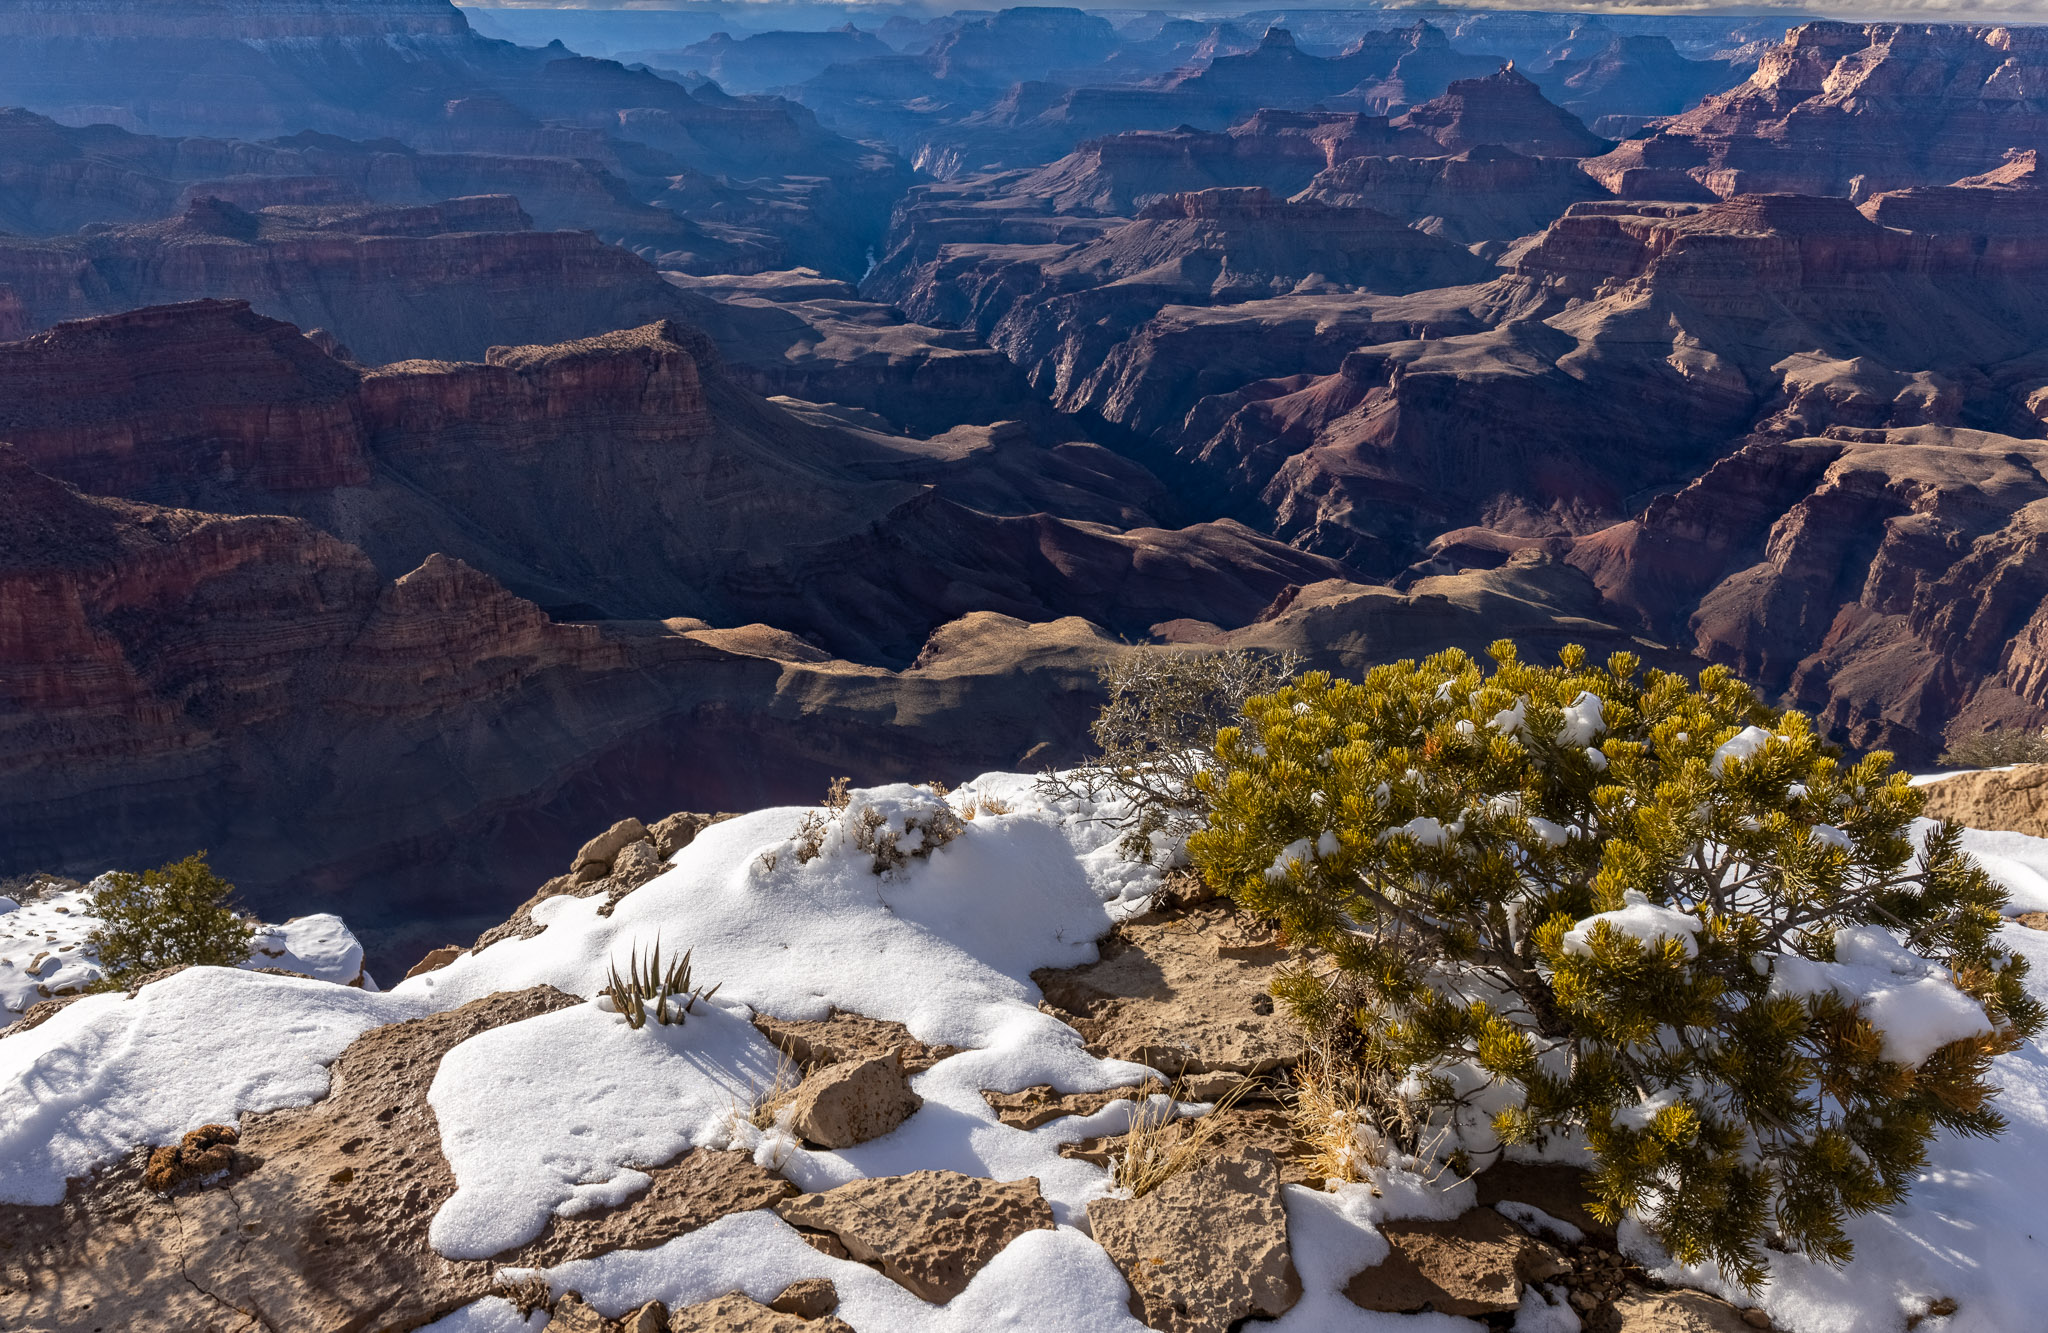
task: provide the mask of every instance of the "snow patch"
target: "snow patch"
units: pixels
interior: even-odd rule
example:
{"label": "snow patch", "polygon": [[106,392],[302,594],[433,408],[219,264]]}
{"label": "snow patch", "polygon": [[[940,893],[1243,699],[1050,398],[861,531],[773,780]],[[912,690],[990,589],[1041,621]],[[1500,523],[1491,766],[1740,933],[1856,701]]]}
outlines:
{"label": "snow patch", "polygon": [[1603,923],[1619,933],[1647,942],[1668,938],[1680,939],[1689,959],[1698,955],[1697,935],[1701,928],[1699,919],[1684,912],[1654,904],[1639,892],[1631,890],[1624,894],[1624,907],[1581,919],[1564,937],[1563,946],[1567,952],[1583,956],[1592,955],[1591,935]]}

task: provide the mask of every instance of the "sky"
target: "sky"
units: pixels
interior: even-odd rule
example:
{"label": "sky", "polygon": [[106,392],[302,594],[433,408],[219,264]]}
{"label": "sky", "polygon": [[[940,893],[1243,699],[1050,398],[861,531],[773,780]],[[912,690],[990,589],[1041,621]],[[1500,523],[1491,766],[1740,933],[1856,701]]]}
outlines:
{"label": "sky", "polygon": [[[1783,15],[1794,22],[1803,16],[1970,23],[2001,22],[2048,22],[2048,0],[1875,0],[1633,0],[1588,0],[1550,5],[1475,0],[1446,4],[1431,0],[1390,0],[1378,5],[1360,5],[1356,8],[1542,10],[1585,13]],[[556,0],[487,0],[483,7],[538,9],[575,9],[640,10],[775,7],[783,0],[719,0],[714,4],[652,0],[616,0],[610,3],[561,3]],[[1353,8],[1339,2],[1303,6],[1259,6],[1238,0],[1185,0],[1181,3],[1148,3],[1138,0],[1117,4],[1092,4],[1085,0],[1073,0],[1079,7],[1106,10],[1162,9],[1187,14],[1239,13],[1278,7]],[[958,8],[986,9],[1003,7],[1005,0],[844,0],[844,7],[943,13]]]}

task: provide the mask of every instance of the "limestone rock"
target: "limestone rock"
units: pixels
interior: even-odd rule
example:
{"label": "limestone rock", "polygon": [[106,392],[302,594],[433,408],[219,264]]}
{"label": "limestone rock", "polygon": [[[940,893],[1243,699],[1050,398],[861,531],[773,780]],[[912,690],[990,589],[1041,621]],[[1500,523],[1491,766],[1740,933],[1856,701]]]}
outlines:
{"label": "limestone rock", "polygon": [[603,833],[592,839],[581,848],[572,862],[572,874],[580,881],[602,878],[608,873],[616,856],[630,844],[648,837],[646,827],[636,818],[628,817],[617,822]]}
{"label": "limestone rock", "polygon": [[830,1065],[805,1077],[794,1098],[791,1125],[804,1140],[828,1148],[847,1148],[892,1132],[922,1106],[922,1099],[909,1088],[894,1053]]}
{"label": "limestone rock", "polygon": [[1303,1290],[1293,1262],[1280,1194],[1281,1177],[1274,1153],[1257,1148],[1241,1150],[1174,1177],[1135,1199],[1098,1198],[1088,1204],[1092,1232],[1134,1288],[1133,1308],[1149,1327],[1174,1333],[1225,1333],[1247,1317],[1277,1317],[1298,1302]]}
{"label": "limestone rock", "polygon": [[2048,764],[2027,764],[2007,769],[1963,773],[1926,784],[1922,789],[1926,797],[1925,815],[1929,818],[1950,820],[1974,828],[2017,832],[2037,837],[2048,837]]}
{"label": "limestone rock", "polygon": [[1019,1129],[1030,1130],[1064,1117],[1090,1115],[1115,1101],[1133,1099],[1144,1090],[1138,1086],[1127,1086],[1099,1091],[1067,1094],[1056,1093],[1051,1084],[1030,1086],[1012,1094],[983,1090],[982,1095],[1004,1125]]}
{"label": "limestone rock", "polygon": [[494,1260],[498,1267],[547,1267],[576,1258],[623,1249],[649,1249],[727,1215],[771,1206],[795,1193],[795,1187],[754,1162],[744,1153],[694,1149],[667,1165],[648,1170],[654,1182],[622,1207],[556,1218],[538,1240]]}
{"label": "limestone rock", "polygon": [[405,974],[406,979],[438,970],[447,966],[468,950],[461,945],[449,944],[431,950]]}
{"label": "limestone rock", "polygon": [[713,1300],[674,1310],[669,1315],[668,1333],[854,1333],[850,1325],[826,1312],[811,1317],[762,1304],[737,1291]]}
{"label": "limestone rock", "polygon": [[735,817],[732,813],[711,814],[685,811],[672,814],[648,826],[648,835],[660,860],[665,862],[691,843],[704,829]]}
{"label": "limestone rock", "polygon": [[[1286,952],[1276,947],[1246,953],[1230,908],[1206,904],[1174,918],[1133,921],[1102,945],[1100,961],[1073,969],[1035,971],[1048,1011],[1078,1029],[1094,1054],[1152,1065],[1170,1075],[1216,1072],[1262,1073],[1293,1064],[1300,1056],[1300,1042],[1287,1019],[1273,1003],[1268,988]],[[1233,955],[1221,956],[1219,944]]]}
{"label": "limestone rock", "polygon": [[905,1075],[922,1073],[958,1049],[947,1045],[931,1046],[917,1040],[903,1024],[890,1020],[877,1020],[850,1011],[834,1010],[825,1020],[785,1020],[757,1013],[751,1022],[767,1041],[804,1070],[895,1052]]}
{"label": "limestone rock", "polygon": [[976,1273],[1016,1237],[1033,1229],[1052,1229],[1052,1210],[1041,1195],[1035,1177],[1001,1183],[948,1171],[925,1171],[900,1176],[858,1180],[822,1193],[802,1195],[779,1204],[776,1213],[801,1230],[829,1232],[841,1242],[852,1259],[868,1263],[921,1298],[941,1305],[963,1291]]}
{"label": "limestone rock", "polygon": [[619,1333],[670,1333],[671,1323],[667,1310],[659,1301],[649,1301],[621,1318],[618,1322]]}
{"label": "limestone rock", "polygon": [[770,1309],[808,1320],[816,1320],[832,1312],[840,1302],[836,1288],[830,1279],[815,1278],[799,1280],[788,1285],[769,1305]]}
{"label": "limestone rock", "polygon": [[1503,1313],[1518,1308],[1525,1279],[1556,1276],[1566,1267],[1556,1251],[1522,1231],[1490,1208],[1476,1208],[1449,1222],[1407,1220],[1383,1222],[1379,1228],[1392,1247],[1386,1260],[1355,1275],[1346,1286],[1345,1295],[1363,1309],[1399,1313],[1432,1310],[1438,1313],[1467,1316]]}
{"label": "limestone rock", "polygon": [[1615,1333],[1753,1333],[1756,1326],[1744,1319],[1744,1312],[1725,1302],[1695,1291],[1676,1290],[1664,1292],[1635,1291],[1615,1301],[1613,1308],[1620,1321]]}
{"label": "limestone rock", "polygon": [[559,1333],[615,1333],[616,1326],[584,1301],[580,1293],[572,1291],[565,1293],[556,1301],[547,1327]]}
{"label": "limestone rock", "polygon": [[662,873],[667,868],[650,840],[644,839],[627,844],[618,854],[601,882],[605,889],[606,901],[599,909],[599,916],[609,916],[623,898]]}

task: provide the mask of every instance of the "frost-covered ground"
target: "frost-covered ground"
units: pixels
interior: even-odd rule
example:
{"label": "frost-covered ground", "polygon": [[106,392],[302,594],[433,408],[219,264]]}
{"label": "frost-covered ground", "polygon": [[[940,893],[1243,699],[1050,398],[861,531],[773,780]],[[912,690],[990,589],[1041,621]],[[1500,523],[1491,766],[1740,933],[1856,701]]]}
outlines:
{"label": "frost-covered ground", "polygon": [[[429,1092],[458,1189],[435,1220],[431,1243],[450,1256],[489,1256],[537,1235],[551,1216],[626,1198],[646,1180],[634,1164],[663,1161],[692,1144],[748,1148],[807,1189],[929,1167],[1040,1182],[1060,1227],[1021,1237],[946,1307],[928,1305],[867,1267],[821,1255],[770,1213],[736,1214],[660,1247],[565,1265],[544,1275],[614,1316],[651,1298],[684,1305],[738,1288],[766,1301],[799,1277],[830,1277],[843,1298],[838,1315],[863,1333],[945,1330],[1137,1330],[1121,1276],[1084,1232],[1087,1200],[1111,1189],[1105,1171],[1058,1155],[1059,1142],[1124,1129],[1130,1103],[1027,1131],[1002,1126],[980,1094],[1046,1083],[1075,1092],[1138,1081],[1140,1067],[1090,1057],[1075,1032],[1038,1011],[1031,970],[1091,962],[1095,939],[1157,886],[1156,872],[1120,861],[1096,809],[1043,804],[1026,776],[992,774],[951,794],[953,807],[978,811],[955,840],[882,876],[851,840],[856,812],[871,805],[899,832],[929,818],[939,797],[904,785],[859,793],[806,861],[794,840],[806,810],[764,810],[712,827],[604,918],[600,898],[548,900],[533,915],[547,928],[379,992],[245,971],[194,968],[139,993],[81,998],[39,1027],[0,1042],[0,1199],[43,1204],[62,1198],[67,1178],[203,1123],[320,1098],[330,1062],[365,1029],[543,982],[595,998],[610,964],[658,939],[668,956],[691,948],[699,981],[722,987],[683,1027],[635,1029],[595,1001],[485,1032],[448,1054]],[[1907,1208],[1852,1223],[1858,1258],[1840,1272],[1779,1255],[1762,1303],[1782,1327],[1805,1333],[1900,1330],[1935,1298],[1954,1297],[1958,1313],[1919,1327],[1993,1333],[2040,1327],[2048,1286],[2048,1052],[2033,1043],[1996,1065],[2011,1134],[1982,1143],[1942,1138]],[[812,1019],[836,1007],[904,1023],[921,1041],[967,1047],[914,1080],[925,1105],[895,1133],[844,1151],[812,1150],[736,1122],[732,1112],[772,1079],[778,1057],[745,1020],[751,1010]],[[1367,1314],[1340,1295],[1345,1280],[1387,1252],[1373,1224],[1388,1215],[1455,1211],[1470,1199],[1389,1175],[1327,1194],[1289,1186],[1285,1201],[1306,1295],[1276,1330],[1478,1330],[1453,1317]],[[2014,912],[2048,906],[2048,841],[1982,833],[1969,842],[2014,889]],[[539,1328],[493,1297],[440,1321],[443,1332]],[[2006,941],[2036,960],[2035,990],[2048,996],[2048,934],[2009,925]],[[1531,1299],[1522,1333],[1569,1333],[1572,1316]],[[50,943],[41,906],[21,908],[20,940]],[[1663,1263],[1634,1232],[1631,1247],[1652,1266]],[[1712,1289],[1712,1274],[1669,1275]]]}
{"label": "frost-covered ground", "polygon": [[[0,895],[0,1028],[41,1000],[79,993],[104,975],[99,959],[87,937],[98,923],[87,901],[90,884],[84,889],[53,888],[23,902]],[[304,973],[320,980],[349,984],[362,976],[363,949],[339,916],[318,914],[258,927],[247,968],[269,967]]]}

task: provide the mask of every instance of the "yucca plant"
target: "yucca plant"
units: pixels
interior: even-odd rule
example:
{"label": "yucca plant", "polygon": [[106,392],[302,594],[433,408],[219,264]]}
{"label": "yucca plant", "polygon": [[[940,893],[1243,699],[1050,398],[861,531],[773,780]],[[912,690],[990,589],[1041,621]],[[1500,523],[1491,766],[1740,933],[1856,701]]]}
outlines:
{"label": "yucca plant", "polygon": [[[692,986],[691,950],[665,970],[662,964],[659,938],[644,959],[636,946],[630,954],[627,974],[621,978],[615,962],[610,969],[609,981],[602,993],[610,1000],[615,1011],[623,1015],[633,1030],[643,1028],[650,1014],[660,1026],[683,1026],[698,1000],[710,1000],[720,988],[718,984],[703,992]],[[680,1001],[680,1008],[671,1008],[671,1001]]]}

